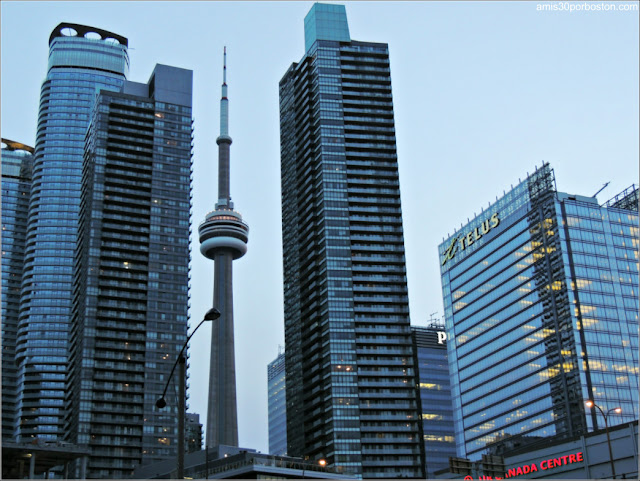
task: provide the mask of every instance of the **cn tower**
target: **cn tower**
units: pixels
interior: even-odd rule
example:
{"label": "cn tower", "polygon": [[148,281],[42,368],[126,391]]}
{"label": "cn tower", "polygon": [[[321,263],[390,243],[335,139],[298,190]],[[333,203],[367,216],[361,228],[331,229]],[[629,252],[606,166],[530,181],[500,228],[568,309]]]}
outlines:
{"label": "cn tower", "polygon": [[212,332],[206,441],[207,448],[219,445],[238,446],[234,336],[232,278],[232,261],[241,257],[246,253],[249,227],[242,220],[242,216],[233,209],[230,193],[230,147],[232,140],[228,133],[228,105],[226,75],[226,46],[224,54],[222,93],[220,105],[220,134],[216,141],[218,145],[218,198],[214,211],[208,213],[205,220],[199,227],[200,250],[205,257],[214,260],[214,287],[213,304],[221,313],[220,318],[212,324]]}

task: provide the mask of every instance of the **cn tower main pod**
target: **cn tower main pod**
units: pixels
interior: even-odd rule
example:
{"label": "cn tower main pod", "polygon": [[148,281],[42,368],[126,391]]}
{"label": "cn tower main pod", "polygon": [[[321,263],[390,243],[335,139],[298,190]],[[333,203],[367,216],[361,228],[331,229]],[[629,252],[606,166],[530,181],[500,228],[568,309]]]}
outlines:
{"label": "cn tower main pod", "polygon": [[205,257],[214,260],[214,287],[213,304],[221,313],[220,319],[213,321],[212,330],[206,444],[208,448],[220,445],[238,446],[234,336],[232,278],[232,261],[241,257],[247,252],[249,226],[242,221],[242,216],[233,209],[230,193],[230,147],[232,140],[228,133],[228,105],[226,75],[226,48],[225,46],[224,59],[222,93],[220,109],[220,134],[217,139],[218,149],[218,199],[214,210],[207,215],[205,220],[199,227],[200,250]]}

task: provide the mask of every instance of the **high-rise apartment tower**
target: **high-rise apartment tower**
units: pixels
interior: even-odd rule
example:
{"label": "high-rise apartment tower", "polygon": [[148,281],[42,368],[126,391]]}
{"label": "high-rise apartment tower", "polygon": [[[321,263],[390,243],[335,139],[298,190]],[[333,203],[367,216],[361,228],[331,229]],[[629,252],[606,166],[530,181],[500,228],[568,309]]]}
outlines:
{"label": "high-rise apartment tower", "polygon": [[162,396],[168,376],[187,335],[188,311],[192,125],[192,71],[157,64],[148,83],[126,82],[120,92],[102,91],[98,96],[86,140],[71,335],[67,422],[70,441],[91,447],[87,476],[101,478],[123,478],[131,475],[135,466],[176,456],[178,435],[178,415],[178,382],[175,375],[168,389],[166,408],[158,409],[155,403]]}
{"label": "high-rise apartment tower", "polygon": [[214,287],[213,304],[222,314],[212,327],[212,332],[206,443],[207,448],[219,445],[238,446],[237,414],[235,368],[232,275],[232,261],[246,254],[249,228],[238,211],[234,211],[230,193],[230,147],[232,140],[229,134],[229,116],[226,77],[226,46],[224,54],[222,94],[220,108],[220,134],[216,140],[219,147],[218,174],[218,198],[214,211],[208,213],[203,223],[199,226],[200,251],[205,257],[214,260]]}
{"label": "high-rise apartment tower", "polygon": [[17,371],[15,359],[16,336],[18,323],[19,306],[29,199],[34,148],[23,144],[2,138],[2,153],[2,270],[2,441],[13,441],[16,417],[16,408]]}
{"label": "high-rise apartment tower", "polygon": [[43,440],[61,440],[64,432],[64,409],[65,381],[67,373],[74,261],[78,228],[83,157],[85,136],[98,89],[119,91],[128,72],[127,38],[104,30],[75,24],[61,23],[52,32],[49,41],[50,52],[47,76],[42,83],[24,257],[24,267],[16,347],[17,377],[17,441],[29,442],[36,438]]}
{"label": "high-rise apartment tower", "polygon": [[186,413],[186,439],[187,453],[202,451],[203,431],[203,425],[200,423],[199,414],[193,413]]}
{"label": "high-rise apartment tower", "polygon": [[591,399],[607,413],[609,426],[638,419],[638,191],[633,187],[612,202],[600,206],[595,198],[556,192],[554,172],[546,163],[457,232],[445,239],[439,248],[454,409],[455,436],[458,456],[478,460],[483,453],[500,453],[513,446],[548,442],[549,438],[576,437],[604,427],[604,420],[596,408],[589,409],[585,403]]}
{"label": "high-rise apartment tower", "polygon": [[281,167],[283,230],[288,455],[305,456],[317,462],[323,460],[340,472],[366,477],[423,477],[415,386],[416,380],[411,337],[388,45],[351,40],[344,5],[315,4],[305,19],[305,56],[289,68],[280,82]]}

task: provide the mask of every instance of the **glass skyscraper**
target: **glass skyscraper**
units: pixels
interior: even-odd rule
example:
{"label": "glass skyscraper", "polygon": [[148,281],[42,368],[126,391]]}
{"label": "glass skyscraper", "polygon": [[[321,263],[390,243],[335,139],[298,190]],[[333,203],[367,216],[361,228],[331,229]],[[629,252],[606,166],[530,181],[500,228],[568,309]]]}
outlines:
{"label": "glass skyscraper", "polygon": [[621,406],[622,413],[609,415],[609,426],[638,419],[638,211],[637,188],[633,187],[613,201],[600,206],[595,198],[556,192],[554,172],[547,163],[540,168],[440,245],[441,268],[458,456],[478,459],[484,453],[499,453],[509,446],[540,443],[551,437],[572,437],[605,427],[599,412],[584,405],[587,400],[593,400],[606,411]]}
{"label": "glass skyscraper", "polygon": [[456,457],[456,449],[454,438],[453,414],[446,340],[438,333],[444,334],[444,326],[433,325],[429,327],[411,326],[414,340],[415,363],[419,378],[420,413],[422,418],[422,435],[425,449],[426,477],[433,479],[435,471],[449,467],[449,457]]}
{"label": "glass skyscraper", "polygon": [[61,440],[63,436],[65,384],[67,373],[74,262],[79,216],[84,141],[96,94],[100,89],[117,90],[122,86],[128,71],[127,38],[100,29],[74,24],[62,23],[55,28],[50,37],[50,49],[47,76],[42,84],[24,256],[24,268],[16,346],[17,378],[17,441],[31,442],[35,437],[44,440]]}
{"label": "glass skyscraper", "polygon": [[188,322],[189,248],[191,194],[192,104],[192,71],[157,64],[147,84],[126,81],[121,92],[102,91],[98,96],[87,135],[84,158],[78,246],[70,338],[69,388],[67,394],[67,417],[69,440],[90,448],[87,477],[121,478],[130,476],[136,466],[176,456],[178,433],[178,410],[178,376],[173,377],[166,396],[167,406],[160,410],[155,404],[162,394],[173,365],[186,339]]}
{"label": "glass skyscraper", "polygon": [[24,249],[34,149],[18,142],[3,139],[2,155],[2,282],[2,441],[12,441],[15,427],[16,406],[17,373],[15,358],[15,349],[24,253]]}
{"label": "glass skyscraper", "polygon": [[305,456],[317,462],[323,459],[338,471],[364,477],[422,477],[421,445],[408,302],[403,233],[388,48],[387,44],[351,41],[344,6],[315,3],[305,20],[305,56],[289,68],[280,82],[281,166],[283,230],[287,422],[288,455]]}
{"label": "glass skyscraper", "polygon": [[278,455],[287,455],[287,433],[286,410],[286,387],[285,364],[285,354],[281,352],[275,360],[268,364],[267,372],[268,376],[268,418],[269,440],[269,454]]}

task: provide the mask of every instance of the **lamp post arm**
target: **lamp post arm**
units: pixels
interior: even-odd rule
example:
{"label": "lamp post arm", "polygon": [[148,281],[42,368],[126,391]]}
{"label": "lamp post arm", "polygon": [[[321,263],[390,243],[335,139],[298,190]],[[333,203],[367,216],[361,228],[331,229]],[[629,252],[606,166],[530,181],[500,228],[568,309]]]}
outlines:
{"label": "lamp post arm", "polygon": [[611,469],[612,473],[612,478],[615,479],[616,477],[615,465],[613,457],[612,447],[611,442],[608,425],[608,421],[607,417],[610,412],[615,410],[615,408],[610,410],[606,413],[603,410],[598,404],[592,403],[602,413],[604,420],[605,424],[605,428],[609,453]]}
{"label": "lamp post arm", "polygon": [[594,403],[593,406],[597,408],[602,414],[605,420],[605,425],[606,423],[606,419],[607,415],[604,412],[600,406]]}
{"label": "lamp post arm", "polygon": [[166,384],[161,398],[164,399],[170,382],[173,374],[178,363],[181,358],[184,351],[187,345],[192,337],[201,325],[206,321],[210,320],[212,319],[203,319],[192,332],[187,338],[180,352],[175,361]]}

